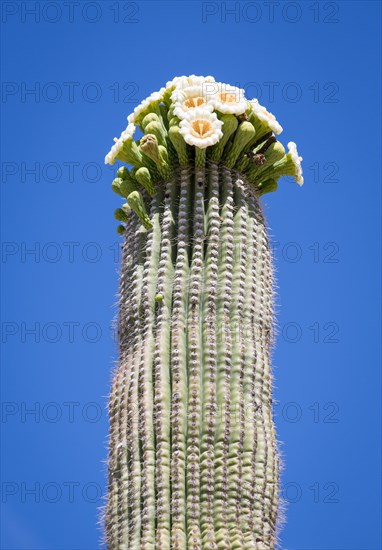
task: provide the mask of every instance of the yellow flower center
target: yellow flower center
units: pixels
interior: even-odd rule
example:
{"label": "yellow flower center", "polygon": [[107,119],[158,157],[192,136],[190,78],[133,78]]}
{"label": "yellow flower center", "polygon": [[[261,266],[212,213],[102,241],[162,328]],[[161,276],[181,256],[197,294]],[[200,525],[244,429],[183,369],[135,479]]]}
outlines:
{"label": "yellow flower center", "polygon": [[201,119],[203,120],[197,120],[193,121],[191,126],[194,133],[198,137],[202,138],[208,136],[208,134],[212,132],[213,129],[210,121]]}
{"label": "yellow flower center", "polygon": [[188,109],[190,109],[203,105],[205,102],[204,98],[199,96],[195,97],[186,99],[183,103],[183,106]]}
{"label": "yellow flower center", "polygon": [[236,96],[234,93],[221,93],[219,94],[220,100],[221,102],[226,103],[237,103]]}

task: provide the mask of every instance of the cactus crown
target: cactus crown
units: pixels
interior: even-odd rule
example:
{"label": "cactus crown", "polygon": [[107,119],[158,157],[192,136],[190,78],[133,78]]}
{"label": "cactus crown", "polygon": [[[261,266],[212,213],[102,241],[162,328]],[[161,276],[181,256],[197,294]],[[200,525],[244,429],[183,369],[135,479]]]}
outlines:
{"label": "cactus crown", "polygon": [[[191,165],[200,168],[211,163],[219,163],[242,174],[255,189],[259,196],[276,190],[280,176],[292,176],[299,185],[303,184],[301,160],[294,142],[288,142],[288,153],[274,135],[282,133],[282,128],[273,115],[255,99],[247,100],[243,89],[216,81],[212,76],[205,77],[192,75],[175,78],[143,101],[128,118],[128,125],[118,138],[114,138],[115,143],[105,158],[105,163],[113,165],[117,159],[131,166],[130,170],[125,166],[120,167],[112,184],[113,190],[128,200],[123,206],[115,211],[115,218],[123,223],[130,208],[135,212],[146,229],[151,228],[152,224],[146,210],[144,196],[153,196],[161,182],[169,180],[177,169]],[[144,135],[138,140],[133,140],[137,126]],[[122,234],[125,228],[123,224],[118,226],[117,231]]]}

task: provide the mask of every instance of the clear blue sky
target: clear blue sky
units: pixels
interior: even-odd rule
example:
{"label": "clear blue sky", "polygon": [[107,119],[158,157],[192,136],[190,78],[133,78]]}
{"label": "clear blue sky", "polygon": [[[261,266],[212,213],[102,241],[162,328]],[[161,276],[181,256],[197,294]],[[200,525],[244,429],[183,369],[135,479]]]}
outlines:
{"label": "clear blue sky", "polygon": [[288,550],[380,550],[380,341],[380,105],[380,2],[370,2],[52,2],[3,2],[2,6],[3,115],[2,138],[2,263],[3,277],[2,324],[3,355],[2,414],[2,550],[95,550],[101,547],[97,516],[105,492],[107,427],[106,397],[117,352],[112,330],[118,281],[118,241],[112,212],[121,201],[110,190],[113,171],[102,164],[114,136],[125,127],[126,117],[139,101],[177,74],[213,74],[217,80],[239,85],[275,113],[284,128],[281,142],[296,141],[304,159],[305,185],[301,189],[285,179],[276,193],[265,197],[264,206],[275,250],[279,334],[274,354],[277,429],[284,456],[283,491],[289,503],[281,547]]}

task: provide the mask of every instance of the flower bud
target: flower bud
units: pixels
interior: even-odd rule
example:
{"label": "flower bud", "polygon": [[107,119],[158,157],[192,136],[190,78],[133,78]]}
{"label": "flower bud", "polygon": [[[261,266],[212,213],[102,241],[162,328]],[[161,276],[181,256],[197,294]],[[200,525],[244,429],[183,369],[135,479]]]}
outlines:
{"label": "flower bud", "polygon": [[127,198],[128,203],[132,210],[136,213],[142,224],[146,229],[152,228],[152,224],[146,210],[143,199],[142,195],[137,191],[132,191]]}
{"label": "flower bud", "polygon": [[141,184],[147,191],[151,196],[155,194],[155,190],[153,184],[150,172],[149,172],[148,168],[144,167],[140,167],[134,174],[135,177],[139,184]]}

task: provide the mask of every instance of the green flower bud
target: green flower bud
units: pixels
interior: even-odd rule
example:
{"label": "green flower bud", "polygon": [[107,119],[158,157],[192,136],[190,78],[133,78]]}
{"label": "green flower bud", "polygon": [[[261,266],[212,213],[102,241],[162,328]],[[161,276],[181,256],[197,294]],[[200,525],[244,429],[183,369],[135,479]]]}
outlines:
{"label": "green flower bud", "polygon": [[159,122],[160,124],[160,117],[155,113],[148,113],[144,118],[142,122],[142,127],[146,134],[150,132],[146,132],[146,126],[152,122]]}
{"label": "green flower bud", "polygon": [[[162,131],[164,136],[166,136],[167,130],[166,126],[167,118],[167,110],[165,107],[165,113],[161,113],[161,117],[160,115],[159,117],[157,113],[150,113],[146,115],[142,122],[142,126],[144,130],[145,133],[156,133],[149,130],[151,129],[146,128],[152,123],[156,123],[160,125]],[[162,115],[164,114],[165,116]]]}
{"label": "green flower bud", "polygon": [[170,127],[168,133],[169,138],[178,156],[179,162],[181,166],[186,166],[189,162],[189,157],[187,151],[187,147],[183,137],[179,132],[179,125],[171,125],[171,122],[176,119],[172,119],[170,123]]}
{"label": "green flower bud", "polygon": [[233,141],[223,161],[227,167],[232,168],[235,164],[240,154],[248,147],[250,143],[254,141],[256,133],[254,126],[248,121],[243,121],[239,126],[234,136]]}
{"label": "green flower bud", "polygon": [[[154,120],[150,122],[145,126],[145,131],[147,134],[151,134],[155,135],[159,143],[163,145],[165,142],[167,133],[161,123],[157,120]],[[150,116],[152,115],[147,115]],[[147,116],[145,119],[146,120]]]}
{"label": "green flower bud", "polygon": [[128,217],[122,208],[117,208],[114,212],[114,218],[119,221],[126,222],[128,221]]}
{"label": "green flower bud", "polygon": [[128,164],[131,164],[135,166],[142,166],[143,162],[142,155],[139,149],[137,143],[133,139],[129,139],[123,144],[122,151],[123,156],[122,160]]}
{"label": "green flower bud", "polygon": [[122,166],[118,168],[117,173],[117,177],[122,179],[126,179],[128,178],[130,174],[128,169],[126,166]]}
{"label": "green flower bud", "polygon": [[116,229],[116,230],[119,235],[123,235],[124,234],[126,229],[125,226],[121,225],[118,225]]}
{"label": "green flower bud", "polygon": [[128,203],[132,210],[136,213],[142,224],[146,229],[152,228],[152,224],[146,210],[143,199],[142,195],[137,191],[132,191],[127,198]]}
{"label": "green flower bud", "polygon": [[161,159],[159,150],[158,141],[155,135],[151,134],[146,134],[141,138],[140,143],[140,148],[143,153],[155,162],[156,165],[159,165],[161,163]]}
{"label": "green flower bud", "polygon": [[278,184],[276,180],[272,179],[269,179],[260,183],[258,186],[258,195],[260,196],[266,193],[273,192],[277,190],[278,186]]}
{"label": "green flower bud", "polygon": [[136,168],[130,171],[129,171],[127,167],[123,166],[119,168],[117,172],[118,177],[125,181],[133,183],[135,183],[134,175],[133,171],[137,169]]}
{"label": "green flower bud", "polygon": [[155,189],[152,180],[150,172],[147,167],[142,167],[135,171],[134,175],[139,184],[141,184],[147,191],[151,196],[155,194]]}
{"label": "green flower bud", "polygon": [[115,178],[112,182],[112,190],[116,193],[121,196],[124,196],[121,189],[121,185],[123,182],[124,181],[120,178]]}
{"label": "green flower bud", "polygon": [[127,202],[123,204],[121,208],[122,208],[122,209],[128,216],[131,211],[131,209]]}
{"label": "green flower bud", "polygon": [[113,191],[122,197],[127,197],[130,193],[136,189],[138,189],[138,185],[136,181],[132,178],[130,174],[128,174],[128,179],[116,178],[112,181],[111,187]]}
{"label": "green flower bud", "polygon": [[140,145],[141,151],[148,157],[153,160],[158,170],[162,177],[167,178],[171,176],[171,170],[168,164],[168,160],[167,151],[165,147],[158,145],[158,141],[155,135],[151,134],[147,134],[141,138]]}
{"label": "green flower bud", "polygon": [[253,150],[250,163],[248,167],[247,175],[248,179],[259,181],[263,179],[264,173],[269,173],[269,170],[274,163],[282,159],[285,155],[285,148],[280,142],[275,141],[264,149],[264,144],[262,144]]}
{"label": "green flower bud", "polygon": [[270,178],[276,180],[283,176],[293,176],[297,180],[299,177],[299,168],[296,164],[296,161],[290,153],[287,153],[283,158],[275,162],[275,163],[261,171],[261,173],[257,175],[257,182],[261,177],[261,180],[268,179]]}
{"label": "green flower bud", "polygon": [[220,119],[223,123],[222,129],[223,135],[221,139],[217,144],[213,146],[211,150],[210,159],[215,162],[219,161],[223,153],[224,149],[230,138],[236,130],[238,126],[238,122],[237,117],[231,114],[227,114],[220,117]]}
{"label": "green flower bud", "polygon": [[121,195],[125,198],[133,191],[137,189],[138,187],[137,182],[135,182],[131,177],[127,180],[122,180],[121,184],[120,185],[120,189]]}
{"label": "green flower bud", "polygon": [[280,160],[284,157],[285,153],[285,149],[283,145],[278,141],[276,141],[272,143],[271,144],[263,153],[266,160],[266,165],[270,165]]}

